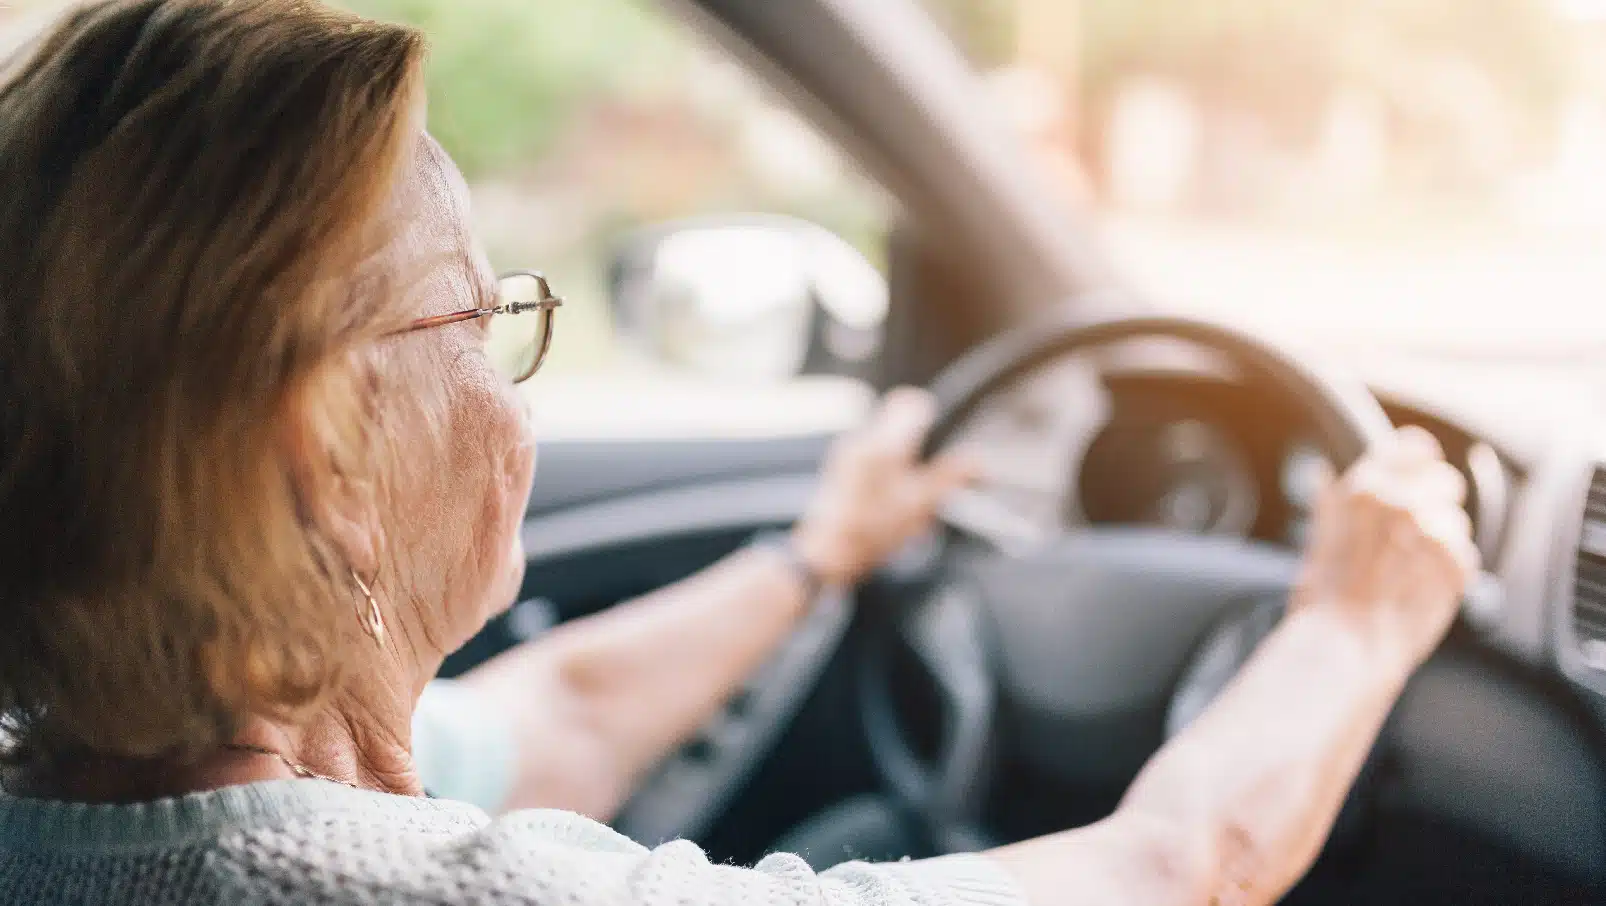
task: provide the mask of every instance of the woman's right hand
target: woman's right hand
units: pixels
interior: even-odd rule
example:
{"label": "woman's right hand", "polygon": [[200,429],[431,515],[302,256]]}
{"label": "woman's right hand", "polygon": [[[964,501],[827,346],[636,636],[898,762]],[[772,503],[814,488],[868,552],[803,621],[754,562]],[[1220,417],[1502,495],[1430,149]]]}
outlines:
{"label": "woman's right hand", "polygon": [[848,588],[935,523],[941,505],[948,495],[969,481],[974,470],[966,460],[951,454],[940,455],[929,462],[921,462],[920,447],[937,414],[935,399],[925,389],[901,388],[889,392],[866,425],[839,438],[828,453],[816,495],[792,534],[799,551],[814,573],[827,583]]}
{"label": "woman's right hand", "polygon": [[1472,540],[1470,521],[1463,507],[1466,488],[1462,475],[1445,461],[1437,441],[1424,430],[1408,427],[1397,432],[1388,444],[1362,458],[1341,480],[1329,484],[1316,511],[1313,537],[1295,603],[1299,607],[1324,608],[1355,622],[1372,641],[1403,657],[1409,669],[1420,665],[1436,648],[1454,621],[1464,591],[1479,569],[1479,553]]}

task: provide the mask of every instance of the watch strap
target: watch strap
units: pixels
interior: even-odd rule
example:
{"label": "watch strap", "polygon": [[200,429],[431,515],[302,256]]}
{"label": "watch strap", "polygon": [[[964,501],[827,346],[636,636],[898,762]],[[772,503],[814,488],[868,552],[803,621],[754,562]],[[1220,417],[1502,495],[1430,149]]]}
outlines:
{"label": "watch strap", "polygon": [[806,600],[812,603],[818,599],[826,584],[823,579],[803,556],[791,534],[784,531],[766,531],[754,536],[749,546],[771,550],[785,562],[798,579],[804,589]]}

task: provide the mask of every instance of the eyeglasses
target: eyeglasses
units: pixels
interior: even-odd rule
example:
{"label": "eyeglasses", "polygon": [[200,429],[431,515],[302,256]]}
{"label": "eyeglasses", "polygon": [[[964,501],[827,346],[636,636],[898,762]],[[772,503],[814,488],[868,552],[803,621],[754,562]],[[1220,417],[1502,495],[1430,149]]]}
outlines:
{"label": "eyeglasses", "polygon": [[399,335],[490,316],[486,353],[494,368],[514,383],[526,381],[541,367],[551,346],[555,310],[563,304],[563,299],[554,296],[545,277],[534,271],[512,271],[499,276],[496,306],[461,311],[418,319],[391,334]]}

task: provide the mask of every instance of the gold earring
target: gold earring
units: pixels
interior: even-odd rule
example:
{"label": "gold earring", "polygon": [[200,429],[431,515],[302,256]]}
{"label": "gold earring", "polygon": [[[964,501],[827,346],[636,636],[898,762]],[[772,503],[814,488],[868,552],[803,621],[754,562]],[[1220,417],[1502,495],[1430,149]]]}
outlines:
{"label": "gold earring", "polygon": [[367,602],[367,614],[359,614],[359,620],[367,634],[378,644],[383,644],[385,632],[382,614],[377,601],[368,584],[364,582],[354,569],[350,570],[352,577]]}

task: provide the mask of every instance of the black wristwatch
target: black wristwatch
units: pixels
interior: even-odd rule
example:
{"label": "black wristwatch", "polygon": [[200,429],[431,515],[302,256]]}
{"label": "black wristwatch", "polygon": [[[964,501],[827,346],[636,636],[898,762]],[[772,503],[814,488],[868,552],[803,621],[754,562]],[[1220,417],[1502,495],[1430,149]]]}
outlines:
{"label": "black wristwatch", "polygon": [[767,531],[755,535],[749,543],[749,547],[768,549],[773,551],[783,558],[803,586],[807,601],[812,603],[818,599],[826,584],[824,580],[801,554],[792,535],[784,531]]}

